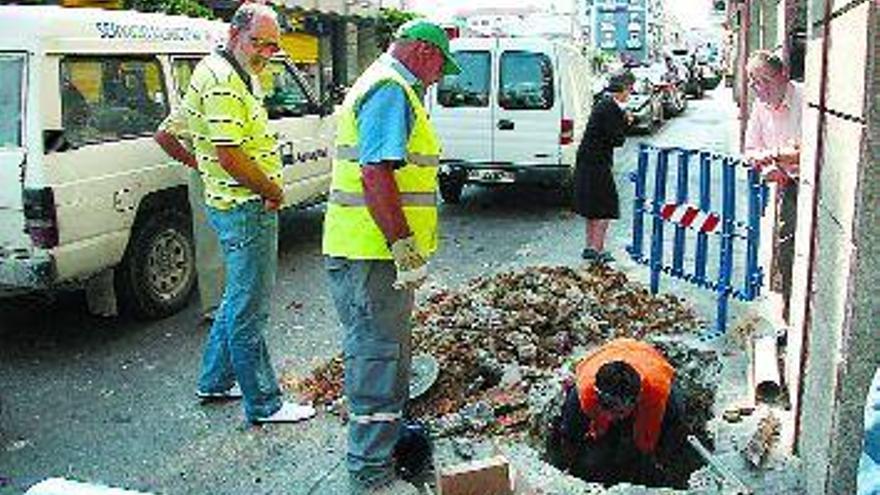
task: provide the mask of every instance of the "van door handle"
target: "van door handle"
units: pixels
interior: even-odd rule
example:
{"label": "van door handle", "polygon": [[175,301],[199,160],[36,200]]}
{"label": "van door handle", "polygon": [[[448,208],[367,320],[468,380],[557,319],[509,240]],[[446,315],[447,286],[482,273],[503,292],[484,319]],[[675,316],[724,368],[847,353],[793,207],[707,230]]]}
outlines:
{"label": "van door handle", "polygon": [[504,119],[498,121],[497,128],[500,130],[514,130],[515,126],[514,122],[510,120]]}

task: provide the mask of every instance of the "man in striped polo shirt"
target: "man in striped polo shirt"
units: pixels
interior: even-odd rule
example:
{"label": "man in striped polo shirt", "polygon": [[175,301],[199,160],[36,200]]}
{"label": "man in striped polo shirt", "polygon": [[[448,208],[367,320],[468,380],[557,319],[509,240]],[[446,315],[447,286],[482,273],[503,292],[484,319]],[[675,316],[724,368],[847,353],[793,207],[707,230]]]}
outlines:
{"label": "man in striped polo shirt", "polygon": [[270,57],[278,50],[279,29],[274,11],[264,5],[248,3],[239,8],[232,18],[227,48],[205,57],[195,68],[183,101],[195,161],[204,180],[207,215],[220,240],[224,258],[226,278],[223,300],[217,312],[205,347],[197,395],[203,399],[229,399],[243,397],[246,419],[253,423],[298,421],[315,415],[313,407],[281,402],[281,394],[263,335],[270,313],[269,303],[277,269],[278,210],[283,200],[281,165],[275,138],[270,132],[257,76],[266,66]]}

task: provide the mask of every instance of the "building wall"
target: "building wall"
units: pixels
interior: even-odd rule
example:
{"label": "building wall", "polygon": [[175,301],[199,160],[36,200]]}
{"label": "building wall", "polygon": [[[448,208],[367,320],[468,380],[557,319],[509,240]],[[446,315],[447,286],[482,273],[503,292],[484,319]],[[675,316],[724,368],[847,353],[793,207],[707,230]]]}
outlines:
{"label": "building wall", "polygon": [[359,53],[358,41],[359,43],[358,26],[351,22],[345,22],[345,41],[346,45],[345,70],[347,85],[352,85],[360,74]]}
{"label": "building wall", "polygon": [[535,13],[529,10],[510,12],[493,11],[484,13],[476,12],[461,16],[469,30],[474,33],[480,35],[503,35],[520,34],[528,28],[528,21],[525,20],[528,16]]}
{"label": "building wall", "polygon": [[593,29],[595,47],[604,51],[622,54],[639,61],[646,60],[649,52],[647,30],[647,0],[607,0],[603,2],[595,2],[593,6],[595,23]]}
{"label": "building wall", "polygon": [[581,0],[580,5],[580,22],[582,29],[582,33],[583,41],[593,47],[595,40],[595,36],[594,32],[595,24],[593,0]]}
{"label": "building wall", "polygon": [[378,46],[378,41],[376,35],[376,30],[374,26],[361,26],[358,30],[358,74],[360,74],[379,57],[381,53]]}
{"label": "building wall", "polygon": [[774,50],[780,46],[779,42],[780,20],[778,17],[778,0],[761,0],[760,31],[761,40],[760,45],[766,49]]}
{"label": "building wall", "polygon": [[[880,362],[880,340],[877,335],[880,312],[875,298],[880,282],[880,95],[880,71],[876,62],[880,56],[880,20],[877,3],[870,0],[834,1],[828,71],[829,76],[824,153],[817,187],[814,179],[821,65],[822,27],[814,25],[808,43],[804,145],[795,267],[792,332],[789,336],[790,352],[803,341],[805,350],[798,448],[805,465],[808,494],[855,494],[856,469],[861,449],[865,397],[874,371]],[[812,207],[816,197],[816,243],[815,264],[810,263]],[[822,0],[815,0],[810,4],[812,20],[821,18]],[[808,275],[813,279],[811,311],[807,313]]]}
{"label": "building wall", "polygon": [[661,0],[647,0],[646,13],[646,39],[648,56],[659,59],[662,55],[662,51],[664,48],[664,34],[666,23],[665,13],[663,4]]}

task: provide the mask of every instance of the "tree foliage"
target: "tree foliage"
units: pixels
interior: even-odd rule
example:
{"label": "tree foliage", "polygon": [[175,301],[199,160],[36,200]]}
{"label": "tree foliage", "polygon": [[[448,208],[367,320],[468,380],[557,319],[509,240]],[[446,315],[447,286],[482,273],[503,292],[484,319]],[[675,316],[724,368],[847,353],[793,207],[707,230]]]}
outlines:
{"label": "tree foliage", "polygon": [[124,8],[144,12],[155,12],[178,15],[184,15],[192,17],[199,17],[211,19],[215,18],[213,12],[207,7],[203,5],[196,0],[123,0]]}
{"label": "tree foliage", "polygon": [[379,49],[384,51],[390,44],[394,37],[394,34],[399,26],[410,20],[411,20],[422,16],[413,12],[399,10],[392,8],[384,8],[380,10],[380,14],[377,20],[376,35]]}

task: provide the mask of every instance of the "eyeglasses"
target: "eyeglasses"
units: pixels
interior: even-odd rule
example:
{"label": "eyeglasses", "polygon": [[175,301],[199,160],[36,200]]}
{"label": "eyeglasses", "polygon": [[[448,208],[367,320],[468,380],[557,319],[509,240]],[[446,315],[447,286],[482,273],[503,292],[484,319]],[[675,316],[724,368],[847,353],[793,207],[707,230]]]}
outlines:
{"label": "eyeglasses", "polygon": [[252,36],[251,35],[250,40],[255,49],[262,52],[266,51],[277,52],[280,48],[277,42],[273,40],[262,39]]}

